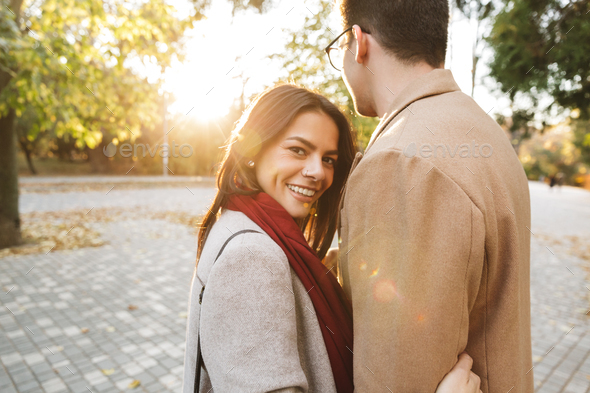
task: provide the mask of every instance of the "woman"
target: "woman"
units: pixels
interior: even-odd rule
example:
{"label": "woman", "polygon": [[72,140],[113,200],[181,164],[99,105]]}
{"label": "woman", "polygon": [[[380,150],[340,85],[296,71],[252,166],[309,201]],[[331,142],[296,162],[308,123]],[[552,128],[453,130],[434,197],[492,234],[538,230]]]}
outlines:
{"label": "woman", "polygon": [[[353,392],[352,369],[352,312],[350,304],[333,274],[322,263],[335,234],[340,196],[355,154],[355,143],[346,117],[323,96],[292,85],[283,85],[268,90],[252,103],[238,124],[230,140],[217,179],[218,192],[202,224],[198,239],[197,266],[191,289],[183,392],[222,392]],[[438,392],[479,392],[479,379],[470,370],[470,358],[465,354],[439,387]]]}

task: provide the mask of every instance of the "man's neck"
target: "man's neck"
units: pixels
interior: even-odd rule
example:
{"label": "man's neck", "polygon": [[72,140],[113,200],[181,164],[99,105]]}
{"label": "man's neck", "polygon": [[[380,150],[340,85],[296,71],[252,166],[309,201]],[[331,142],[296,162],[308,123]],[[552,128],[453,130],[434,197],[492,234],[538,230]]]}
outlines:
{"label": "man's neck", "polygon": [[375,75],[371,88],[373,97],[374,107],[379,118],[384,119],[394,100],[411,82],[425,74],[435,69],[435,68],[423,62],[409,66],[390,60],[377,64],[376,69],[372,70]]}

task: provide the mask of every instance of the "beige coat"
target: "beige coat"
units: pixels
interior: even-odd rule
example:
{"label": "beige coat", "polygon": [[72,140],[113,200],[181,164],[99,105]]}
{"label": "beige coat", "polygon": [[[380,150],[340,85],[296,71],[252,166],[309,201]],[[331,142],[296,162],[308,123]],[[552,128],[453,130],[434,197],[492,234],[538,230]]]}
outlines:
{"label": "beige coat", "polygon": [[346,189],[341,211],[339,277],[353,304],[354,326],[354,379],[356,392],[434,392],[438,383],[456,362],[458,354],[465,349],[474,359],[473,371],[481,377],[483,392],[533,393],[530,324],[530,206],[528,184],[524,171],[508,139],[497,123],[468,96],[462,93],[448,70],[435,70],[414,81],[396,96],[387,114],[374,133],[363,157],[358,152]]}
{"label": "beige coat", "polygon": [[[318,320],[311,300],[299,278],[291,268],[285,253],[261,228],[241,212],[225,210],[213,226],[203,249],[197,273],[206,286],[201,306],[198,300],[202,286],[199,280],[192,278],[184,369],[183,393],[192,393],[195,375],[197,336],[200,328],[202,352],[205,370],[201,374],[201,392],[225,393],[234,392],[302,392],[335,393],[336,389],[327,352]],[[238,235],[230,241],[217,261],[213,263],[224,242],[233,234],[244,229],[253,229],[262,233],[249,233]]]}

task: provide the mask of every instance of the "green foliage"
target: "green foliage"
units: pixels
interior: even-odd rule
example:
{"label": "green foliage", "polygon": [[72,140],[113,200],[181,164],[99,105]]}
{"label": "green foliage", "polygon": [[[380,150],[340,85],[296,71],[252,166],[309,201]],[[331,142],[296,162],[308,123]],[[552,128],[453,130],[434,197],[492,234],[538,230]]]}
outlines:
{"label": "green foliage", "polygon": [[89,0],[48,0],[43,2],[26,2],[23,6],[22,19],[15,21],[14,17],[2,19],[2,28],[10,27],[23,33],[11,37],[7,54],[7,68],[12,77],[8,85],[0,94],[0,116],[5,115],[10,107],[15,110],[18,124],[25,111],[29,112],[26,122],[30,138],[35,139],[39,133],[50,130],[59,138],[67,134],[74,138],[78,147],[95,147],[106,134],[122,136],[140,128],[141,124],[156,121],[158,100],[157,86],[136,75],[125,63],[135,61],[161,68],[169,64],[173,56],[179,56],[181,39],[185,29],[191,26],[190,19],[180,20],[176,18],[172,7],[160,2],[131,3],[127,2],[100,2]]}
{"label": "green foliage", "polygon": [[454,4],[456,8],[460,10],[463,15],[470,19],[484,20],[490,17],[494,10],[494,2],[491,0],[454,0]]}
{"label": "green foliage", "polygon": [[[568,110],[575,111],[579,117],[578,124],[590,121],[590,52],[588,44],[590,40],[590,3],[585,0],[572,1],[567,3],[555,0],[517,0],[505,2],[505,8],[497,15],[488,41],[495,53],[490,65],[490,75],[498,81],[502,92],[506,93],[514,103],[520,95],[530,103],[529,111],[538,112],[548,118],[554,110]],[[590,147],[590,134],[585,134],[575,139],[579,147]],[[548,96],[554,99],[549,107],[540,108],[540,99]],[[589,163],[590,157],[585,154],[584,159]]]}
{"label": "green foliage", "polygon": [[302,27],[288,32],[291,37],[283,53],[273,55],[272,58],[277,59],[283,64],[285,75],[278,81],[295,83],[307,88],[314,89],[325,96],[340,107],[348,116],[358,135],[357,136],[360,147],[364,149],[367,145],[371,135],[378,123],[378,119],[361,117],[355,114],[353,101],[339,73],[330,64],[324,49],[341,31],[331,31],[327,26],[329,17],[332,10],[332,2],[328,0],[318,0],[315,6],[308,4],[310,11],[306,16]]}
{"label": "green foliage", "polygon": [[[20,9],[15,9],[21,2],[3,0],[0,12],[0,70],[8,74],[10,81],[6,87],[0,85],[0,117],[6,115],[11,108],[15,111],[18,120],[28,131],[27,139],[35,140],[40,133],[49,133],[50,138],[71,136],[79,149],[97,147],[103,138],[133,139],[141,134],[141,130],[161,124],[162,102],[159,92],[161,80],[149,80],[138,71],[145,69],[156,75],[164,70],[175,58],[182,61],[185,31],[193,26],[193,22],[202,18],[210,0],[191,0],[190,16],[180,18],[175,8],[163,1],[63,0],[25,1]],[[252,7],[262,10],[265,0],[245,2],[236,0],[232,2],[237,10]]]}
{"label": "green foliage", "polygon": [[590,166],[590,121],[586,121],[577,119],[571,119],[571,124],[573,135],[573,143],[577,146],[580,151],[580,158],[586,165]]}

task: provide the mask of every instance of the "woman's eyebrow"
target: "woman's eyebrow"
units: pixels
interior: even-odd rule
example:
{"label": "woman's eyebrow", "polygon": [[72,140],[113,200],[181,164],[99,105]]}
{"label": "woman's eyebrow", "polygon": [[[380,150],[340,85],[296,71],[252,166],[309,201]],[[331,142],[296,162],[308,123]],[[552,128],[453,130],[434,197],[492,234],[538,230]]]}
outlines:
{"label": "woman's eyebrow", "polygon": [[[285,139],[288,140],[296,140],[302,143],[311,149],[314,150],[317,148],[314,144],[307,140],[301,137],[297,136],[293,136]],[[338,150],[331,150],[326,152],[327,155],[338,155]]]}

